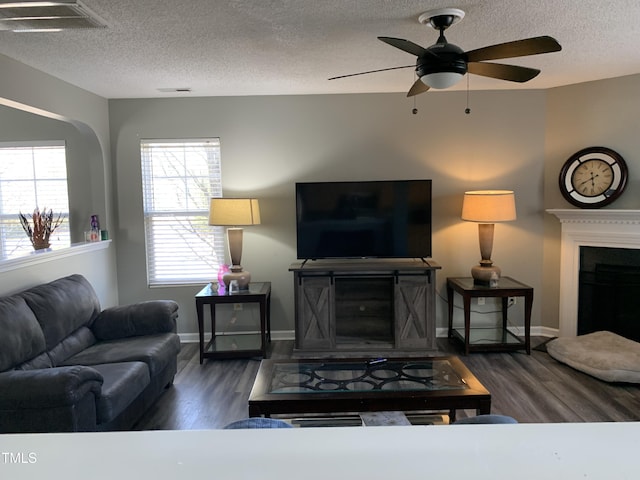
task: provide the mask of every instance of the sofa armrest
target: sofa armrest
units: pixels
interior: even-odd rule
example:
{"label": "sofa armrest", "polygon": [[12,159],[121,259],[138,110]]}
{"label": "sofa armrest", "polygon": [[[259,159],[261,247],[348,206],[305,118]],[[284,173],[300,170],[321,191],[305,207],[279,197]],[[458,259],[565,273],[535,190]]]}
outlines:
{"label": "sofa armrest", "polygon": [[176,332],[176,319],[178,315],[178,304],[170,300],[154,300],[123,306],[107,308],[100,313],[93,323],[91,329],[98,340],[107,340],[162,333]]}
{"label": "sofa armrest", "polygon": [[0,411],[12,411],[32,409],[50,409],[77,404],[89,393],[94,393],[97,398],[100,394],[103,378],[99,372],[91,367],[81,366],[68,366],[31,370],[13,370],[0,373]]}

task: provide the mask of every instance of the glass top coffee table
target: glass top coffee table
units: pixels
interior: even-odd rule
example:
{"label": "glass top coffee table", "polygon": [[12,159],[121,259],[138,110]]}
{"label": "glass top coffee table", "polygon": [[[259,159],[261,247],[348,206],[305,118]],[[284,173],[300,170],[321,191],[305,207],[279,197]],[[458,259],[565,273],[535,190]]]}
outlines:
{"label": "glass top coffee table", "polygon": [[249,399],[249,416],[260,416],[317,413],[333,414],[356,412],[393,411],[410,412],[420,411],[449,410],[450,421],[455,421],[455,409],[475,409],[478,414],[490,414],[491,395],[456,355],[420,358],[360,359],[293,360],[281,361],[268,359],[262,360]]}

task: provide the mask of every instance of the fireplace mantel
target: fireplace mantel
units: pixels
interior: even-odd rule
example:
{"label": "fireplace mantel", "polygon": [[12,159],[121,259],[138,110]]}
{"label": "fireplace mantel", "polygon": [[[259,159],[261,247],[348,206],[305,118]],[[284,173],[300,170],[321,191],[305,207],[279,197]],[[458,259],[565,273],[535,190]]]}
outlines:
{"label": "fireplace mantel", "polygon": [[561,223],[560,297],[559,330],[559,336],[577,336],[580,253],[580,246],[640,249],[640,210],[588,209],[583,210],[575,209],[550,209],[546,211],[556,216]]}
{"label": "fireplace mantel", "polygon": [[632,224],[636,225],[640,224],[640,210],[622,210],[582,209],[550,209],[546,212],[553,214],[563,223],[585,223],[608,224]]}

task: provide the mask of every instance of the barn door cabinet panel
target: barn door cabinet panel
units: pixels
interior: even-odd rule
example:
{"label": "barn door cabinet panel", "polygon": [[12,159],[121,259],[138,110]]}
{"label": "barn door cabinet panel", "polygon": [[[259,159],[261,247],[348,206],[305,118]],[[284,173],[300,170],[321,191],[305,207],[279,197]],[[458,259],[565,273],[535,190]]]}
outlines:
{"label": "barn door cabinet panel", "polygon": [[302,349],[332,349],[335,344],[334,340],[333,303],[334,293],[331,278],[327,276],[312,276],[310,277],[300,277],[296,283],[296,316],[297,320],[296,327],[296,347]]}

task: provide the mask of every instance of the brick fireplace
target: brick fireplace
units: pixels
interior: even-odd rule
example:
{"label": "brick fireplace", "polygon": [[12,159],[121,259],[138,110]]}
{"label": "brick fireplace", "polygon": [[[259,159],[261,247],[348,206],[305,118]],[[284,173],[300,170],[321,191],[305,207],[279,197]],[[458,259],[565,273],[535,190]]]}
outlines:
{"label": "brick fireplace", "polygon": [[551,209],[546,211],[557,217],[561,223],[560,300],[559,325],[559,336],[576,336],[578,332],[578,310],[580,275],[580,257],[581,247],[605,247],[615,249],[640,249],[640,210],[606,210]]}

